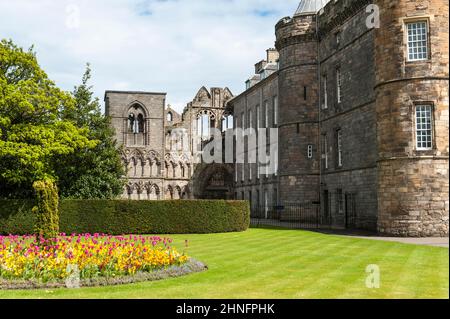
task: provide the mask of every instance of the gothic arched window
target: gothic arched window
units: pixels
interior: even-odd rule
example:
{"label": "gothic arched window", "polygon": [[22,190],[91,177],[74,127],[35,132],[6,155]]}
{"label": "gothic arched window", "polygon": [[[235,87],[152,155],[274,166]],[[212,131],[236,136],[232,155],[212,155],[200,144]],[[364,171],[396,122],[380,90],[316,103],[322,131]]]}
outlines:
{"label": "gothic arched window", "polygon": [[173,120],[173,114],[170,112],[168,112],[167,115],[167,120],[168,122],[172,122]]}
{"label": "gothic arched window", "polygon": [[137,133],[144,133],[144,126],[145,128],[144,122],[144,118],[143,114],[139,114],[137,120],[137,126],[138,132],[134,132]]}
{"label": "gothic arched window", "polygon": [[133,114],[135,113],[131,113],[128,117],[128,131],[133,133],[135,132],[134,130],[136,119],[135,115]]}
{"label": "gothic arched window", "polygon": [[140,104],[136,103],[130,107],[128,111],[127,124],[127,129],[129,133],[139,134],[140,133],[145,133],[145,121],[146,113],[144,109]]}
{"label": "gothic arched window", "polygon": [[200,138],[205,139],[209,139],[211,136],[211,128],[215,128],[215,121],[216,119],[215,114],[209,111],[201,111],[197,116],[197,134]]}

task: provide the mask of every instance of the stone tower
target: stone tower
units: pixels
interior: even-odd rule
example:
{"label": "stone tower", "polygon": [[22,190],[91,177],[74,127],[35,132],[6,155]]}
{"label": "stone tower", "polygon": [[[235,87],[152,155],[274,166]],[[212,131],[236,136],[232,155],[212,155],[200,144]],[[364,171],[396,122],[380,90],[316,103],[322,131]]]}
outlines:
{"label": "stone tower", "polygon": [[310,202],[315,202],[319,200],[319,186],[320,162],[318,157],[308,158],[308,148],[312,147],[315,154],[318,149],[319,124],[318,101],[319,96],[318,65],[318,42],[316,29],[317,9],[316,5],[322,1],[302,1],[296,13],[292,18],[288,17],[281,20],[276,26],[276,47],[280,54],[279,63],[279,121],[278,125],[279,133],[279,167],[280,201],[284,203],[289,202],[305,203]]}
{"label": "stone tower", "polygon": [[166,93],[139,92],[133,91],[105,91],[105,114],[111,117],[111,125],[115,129],[116,139],[119,145],[123,146],[122,160],[126,170],[127,184],[121,197],[135,200],[152,199],[150,200],[164,199],[163,191],[166,186],[164,177],[166,173],[164,165],[164,114],[166,98]]}
{"label": "stone tower", "polygon": [[409,1],[375,0],[380,9],[380,27],[375,34],[376,101],[378,162],[378,227],[380,232],[403,236],[427,236],[448,235],[449,187],[448,154],[449,150],[448,137],[448,110],[449,14],[449,2],[444,0]]}

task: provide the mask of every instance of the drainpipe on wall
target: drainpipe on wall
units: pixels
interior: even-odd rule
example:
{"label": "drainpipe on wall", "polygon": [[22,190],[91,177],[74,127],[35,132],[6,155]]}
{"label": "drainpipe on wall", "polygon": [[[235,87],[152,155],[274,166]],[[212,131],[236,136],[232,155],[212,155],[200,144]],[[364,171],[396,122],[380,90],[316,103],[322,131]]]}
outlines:
{"label": "drainpipe on wall", "polygon": [[319,210],[321,210],[322,204],[321,206],[322,200],[322,169],[321,136],[321,108],[322,110],[321,103],[322,91],[321,74],[321,70],[320,49],[319,26],[319,12],[316,13],[316,26],[317,48],[318,70],[318,84],[319,90],[318,103],[319,113],[318,111],[319,117],[318,126],[317,131],[318,129],[318,146],[319,164],[319,200],[320,206]]}

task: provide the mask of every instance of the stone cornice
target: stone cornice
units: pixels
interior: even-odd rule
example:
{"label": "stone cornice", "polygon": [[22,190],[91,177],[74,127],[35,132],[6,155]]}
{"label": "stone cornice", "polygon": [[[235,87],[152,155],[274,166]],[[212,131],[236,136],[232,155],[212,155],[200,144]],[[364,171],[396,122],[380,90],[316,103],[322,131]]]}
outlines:
{"label": "stone cornice", "polygon": [[309,42],[313,42],[317,41],[317,37],[315,33],[309,33],[305,34],[302,34],[288,37],[277,40],[275,44],[276,49],[279,51],[283,48],[292,45]]}

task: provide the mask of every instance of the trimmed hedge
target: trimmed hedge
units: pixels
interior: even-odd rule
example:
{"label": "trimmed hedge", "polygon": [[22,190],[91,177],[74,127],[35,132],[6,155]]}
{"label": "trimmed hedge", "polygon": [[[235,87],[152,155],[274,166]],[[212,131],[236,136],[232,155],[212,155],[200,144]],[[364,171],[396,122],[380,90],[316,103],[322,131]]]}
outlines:
{"label": "trimmed hedge", "polygon": [[[191,200],[165,201],[134,201],[112,200],[61,200],[59,205],[60,211],[60,231],[68,234],[75,233],[103,233],[112,235],[135,234],[174,234],[203,233],[238,232],[247,230],[250,223],[250,210],[249,203],[244,201]],[[32,234],[36,218],[32,212],[33,202],[21,200],[0,200],[0,234],[14,234],[19,235]]]}

